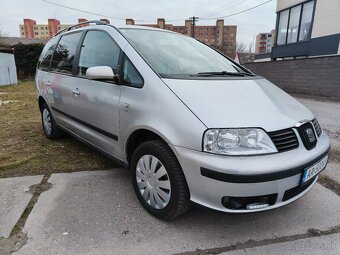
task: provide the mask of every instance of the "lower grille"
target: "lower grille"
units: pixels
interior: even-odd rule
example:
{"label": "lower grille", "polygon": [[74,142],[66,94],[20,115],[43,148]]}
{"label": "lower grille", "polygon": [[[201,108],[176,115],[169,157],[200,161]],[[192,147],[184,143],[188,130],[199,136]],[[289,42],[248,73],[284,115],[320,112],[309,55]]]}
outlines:
{"label": "lower grille", "polygon": [[278,152],[282,152],[295,149],[296,147],[297,149],[299,145],[297,137],[293,129],[289,128],[290,129],[286,129],[268,133],[271,139],[276,147],[278,151]]}
{"label": "lower grille", "polygon": [[270,205],[274,205],[277,199],[278,194],[270,194],[268,195],[261,196],[245,197],[223,197],[222,199],[222,203],[226,208],[234,210],[246,209],[246,206],[252,204],[261,204],[265,203]]}
{"label": "lower grille", "polygon": [[300,185],[289,190],[285,191],[282,201],[286,201],[298,195],[304,191],[309,187],[311,186],[311,185],[314,181],[316,177],[313,178],[307,182],[302,186]]}

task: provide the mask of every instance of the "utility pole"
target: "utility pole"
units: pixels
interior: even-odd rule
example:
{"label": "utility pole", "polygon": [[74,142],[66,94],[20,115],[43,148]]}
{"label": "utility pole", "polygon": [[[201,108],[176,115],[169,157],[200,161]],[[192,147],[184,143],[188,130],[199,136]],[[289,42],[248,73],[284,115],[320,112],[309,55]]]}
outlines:
{"label": "utility pole", "polygon": [[199,18],[199,17],[192,16],[194,17],[190,17],[189,20],[191,20],[192,24],[192,37],[195,38],[195,30],[196,22],[198,22]]}

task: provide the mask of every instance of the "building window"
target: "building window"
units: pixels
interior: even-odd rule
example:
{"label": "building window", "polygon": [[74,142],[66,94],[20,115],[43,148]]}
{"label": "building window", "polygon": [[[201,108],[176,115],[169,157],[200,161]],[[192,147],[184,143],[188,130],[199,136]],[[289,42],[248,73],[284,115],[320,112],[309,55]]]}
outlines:
{"label": "building window", "polygon": [[299,41],[301,41],[306,40],[310,38],[311,30],[311,26],[314,8],[314,0],[303,5],[301,21],[299,33]]}
{"label": "building window", "polygon": [[297,42],[298,37],[299,25],[300,16],[301,10],[301,5],[295,7],[293,7],[290,12],[289,24],[288,31],[287,39],[287,43],[293,43]]}
{"label": "building window", "polygon": [[287,11],[280,12],[279,15],[279,22],[278,29],[277,44],[280,45],[285,44],[286,40],[287,31],[287,27],[289,14],[289,10],[285,10]]}
{"label": "building window", "polygon": [[24,31],[23,33],[22,31],[22,35],[25,35]]}
{"label": "building window", "polygon": [[310,39],[312,22],[314,7],[314,0],[292,7],[286,10],[282,11],[278,13],[278,26],[277,45],[282,45]]}

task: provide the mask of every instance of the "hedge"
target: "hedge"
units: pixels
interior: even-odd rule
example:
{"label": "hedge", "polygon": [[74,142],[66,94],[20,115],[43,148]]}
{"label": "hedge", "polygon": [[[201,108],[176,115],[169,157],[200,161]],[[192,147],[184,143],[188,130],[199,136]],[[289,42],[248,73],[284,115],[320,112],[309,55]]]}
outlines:
{"label": "hedge", "polygon": [[34,78],[36,70],[37,63],[42,50],[43,50],[44,45],[42,44],[29,44],[25,45],[20,43],[21,44],[14,45],[14,53],[16,64],[18,76],[19,79],[30,79]]}

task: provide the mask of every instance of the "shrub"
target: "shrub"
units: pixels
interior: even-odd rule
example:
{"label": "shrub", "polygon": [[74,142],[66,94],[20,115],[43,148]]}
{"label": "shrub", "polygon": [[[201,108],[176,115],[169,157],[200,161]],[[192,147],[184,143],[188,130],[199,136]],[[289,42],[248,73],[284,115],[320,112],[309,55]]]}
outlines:
{"label": "shrub", "polygon": [[20,43],[21,44],[14,45],[14,53],[16,64],[18,76],[19,79],[31,79],[35,76],[36,68],[37,63],[42,50],[43,50],[44,45],[42,44],[29,44],[25,45]]}

